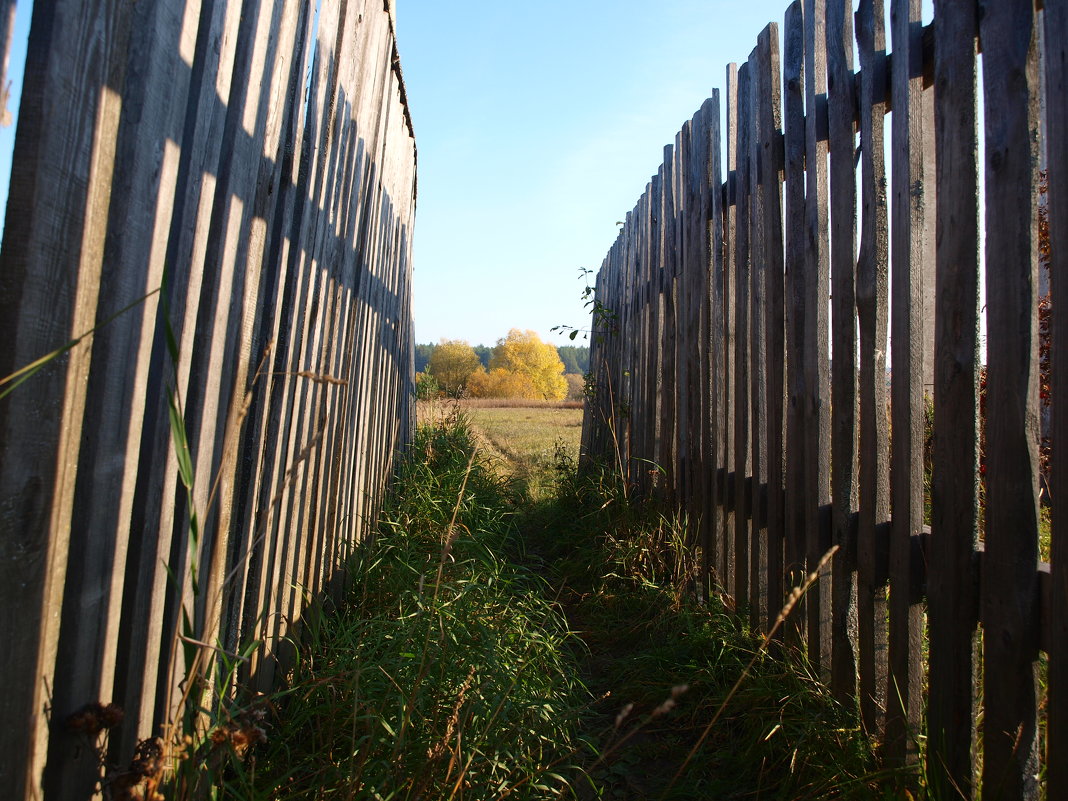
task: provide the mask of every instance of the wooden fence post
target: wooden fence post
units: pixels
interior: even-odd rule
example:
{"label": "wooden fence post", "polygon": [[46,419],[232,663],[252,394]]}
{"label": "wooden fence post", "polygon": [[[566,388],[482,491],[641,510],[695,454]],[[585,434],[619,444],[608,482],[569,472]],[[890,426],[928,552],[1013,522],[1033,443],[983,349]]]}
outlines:
{"label": "wooden fence post", "polygon": [[1038,797],[1036,664],[1038,656],[1037,575],[1038,540],[1037,269],[1038,61],[1032,2],[1008,2],[985,8],[980,20],[983,61],[986,221],[986,280],[988,308],[985,553],[983,557],[981,611],[984,633],[984,724],[983,799],[1029,799]]}

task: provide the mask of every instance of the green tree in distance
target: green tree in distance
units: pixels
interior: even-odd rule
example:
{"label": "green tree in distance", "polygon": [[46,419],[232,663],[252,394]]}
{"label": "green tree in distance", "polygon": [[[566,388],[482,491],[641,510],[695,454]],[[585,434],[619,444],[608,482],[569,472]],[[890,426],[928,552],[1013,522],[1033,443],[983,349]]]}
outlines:
{"label": "green tree in distance", "polygon": [[557,349],[565,368],[565,373],[584,373],[588,371],[589,359],[589,348],[586,346],[577,346],[567,345],[565,346],[559,346]]}
{"label": "green tree in distance", "polygon": [[483,367],[488,369],[490,360],[492,356],[493,349],[487,346],[481,344],[473,346],[473,349],[477,356],[478,356]]}
{"label": "green tree in distance", "polygon": [[414,368],[416,373],[422,373],[426,371],[431,356],[435,347],[433,343],[427,344],[416,344],[414,347],[414,359],[415,363]]}

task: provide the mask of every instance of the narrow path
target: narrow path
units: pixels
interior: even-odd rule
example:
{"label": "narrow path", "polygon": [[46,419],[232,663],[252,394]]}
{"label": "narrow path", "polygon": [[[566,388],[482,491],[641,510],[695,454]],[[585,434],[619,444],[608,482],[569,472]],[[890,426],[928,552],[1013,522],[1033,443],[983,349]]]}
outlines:
{"label": "narrow path", "polygon": [[[548,582],[576,638],[575,654],[581,677],[593,700],[583,721],[583,737],[591,746],[583,761],[590,781],[575,786],[579,799],[743,799],[904,798],[886,776],[876,777],[870,755],[852,714],[840,708],[800,664],[788,664],[761,654],[710,730],[709,725],[756,652],[758,643],[719,603],[706,607],[696,603],[691,578],[695,567],[682,524],[650,510],[628,506],[611,493],[611,481],[596,482],[562,474],[553,496],[530,501],[520,517],[522,551]],[[501,469],[526,470],[497,446]],[[686,756],[703,739],[692,759]]]}

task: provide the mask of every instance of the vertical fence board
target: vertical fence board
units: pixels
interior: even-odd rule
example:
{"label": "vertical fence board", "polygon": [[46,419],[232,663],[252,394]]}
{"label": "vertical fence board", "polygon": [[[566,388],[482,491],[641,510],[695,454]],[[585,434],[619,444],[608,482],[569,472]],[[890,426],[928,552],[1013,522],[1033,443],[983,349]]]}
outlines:
{"label": "vertical fence board", "polygon": [[676,308],[677,256],[675,248],[674,184],[673,177],[673,145],[664,147],[664,160],[660,170],[661,182],[659,213],[659,243],[662,310],[660,333],[660,347],[662,351],[660,429],[658,462],[663,472],[662,496],[667,500],[674,499],[677,456],[676,361]]}
{"label": "vertical fence board", "polygon": [[[649,374],[647,380],[647,393],[654,401],[646,411],[648,416],[647,435],[651,447],[646,456],[654,463],[646,467],[655,471],[660,463],[659,440],[663,436],[662,421],[662,385],[663,355],[660,347],[663,316],[663,287],[660,246],[662,215],[662,177],[659,172],[652,177],[648,206],[649,229],[647,239],[647,251],[649,255],[650,297],[650,321],[648,345],[649,361]],[[664,478],[658,471],[650,474],[650,486],[655,477],[657,492]]]}
{"label": "vertical fence board", "polygon": [[893,56],[892,67],[892,269],[892,429],[893,433],[891,502],[893,511],[889,556],[890,592],[888,647],[889,680],[885,751],[890,764],[906,764],[917,760],[922,710],[921,638],[923,621],[919,587],[912,587],[911,564],[912,536],[919,536],[923,522],[924,335],[925,301],[924,233],[926,192],[929,188],[924,171],[924,118],[922,90],[922,21],[920,0],[891,0]]}
{"label": "vertical fence board", "polygon": [[723,384],[723,440],[722,487],[725,500],[721,541],[723,562],[720,576],[723,590],[728,593],[736,592],[736,563],[735,516],[742,513],[739,504],[739,478],[736,472],[735,419],[738,403],[736,397],[736,318],[735,285],[738,218],[736,200],[738,191],[738,107],[739,97],[737,64],[729,63],[726,69],[726,137],[727,177],[723,207],[724,246],[722,338]]}
{"label": "vertical fence board", "polygon": [[[785,336],[787,387],[785,479],[785,565],[789,585],[800,585],[803,581],[805,562],[804,524],[805,470],[802,435],[802,419],[805,388],[805,377],[802,365],[804,282],[805,125],[804,120],[804,32],[801,0],[796,0],[788,7],[784,20],[784,120],[785,182],[784,205],[786,225],[785,236]],[[807,617],[806,601],[802,596],[787,624],[787,640],[795,645],[801,642]]]}
{"label": "vertical fence board", "polygon": [[764,221],[762,249],[765,275],[766,312],[765,317],[767,418],[766,422],[767,488],[765,495],[767,550],[766,580],[767,584],[766,625],[769,631],[774,625],[784,599],[784,537],[785,531],[784,496],[784,394],[785,372],[784,331],[784,269],[782,208],[781,204],[783,160],[779,38],[778,25],[771,22],[758,36],[759,69],[758,102],[755,113],[759,115],[760,145],[760,199]]}
{"label": "vertical fence board", "polygon": [[[805,474],[805,530],[808,570],[812,571],[831,545],[830,516],[830,398],[828,354],[829,324],[828,298],[829,284],[827,162],[828,153],[827,134],[825,0],[806,0],[804,19],[805,34],[806,160],[805,251],[805,300],[802,369],[805,375],[805,393],[803,411]],[[829,679],[831,654],[831,572],[828,565],[822,569],[820,579],[807,596],[808,650],[810,659],[823,677]]]}
{"label": "vertical fence board", "polygon": [[735,569],[733,591],[737,605],[745,605],[749,602],[751,530],[751,484],[748,479],[751,462],[749,443],[751,410],[749,381],[751,344],[749,319],[750,271],[750,161],[749,142],[751,137],[750,116],[749,64],[741,64],[738,70],[737,108],[736,213],[734,259],[734,380],[735,417],[733,421],[734,449],[735,526],[734,537]]}
{"label": "vertical fence board", "polygon": [[[1068,8],[1065,4],[1047,3],[1044,13],[1045,79],[1045,108],[1051,275],[1068,275]],[[1051,621],[1049,672],[1049,721],[1047,755],[1047,798],[1068,797],[1068,615],[1056,615]],[[1052,576],[1051,609],[1068,609],[1068,470],[1054,468],[1051,479],[1053,512],[1051,568]],[[1068,398],[1068,360],[1062,357],[1068,353],[1068,314],[1053,316],[1053,400]],[[1068,453],[1068,417],[1054,409],[1052,449],[1054,453]],[[1054,308],[1068,309],[1068,282],[1053,280],[1052,287]]]}
{"label": "vertical fence board", "polygon": [[862,0],[857,15],[857,38],[861,64],[860,119],[862,158],[862,231],[856,282],[856,293],[860,335],[860,404],[858,577],[859,686],[863,724],[869,733],[881,735],[885,721],[887,668],[887,613],[885,583],[885,523],[889,515],[888,445],[885,364],[887,316],[887,206],[885,184],[883,130],[886,78],[884,15],[882,0]]}
{"label": "vertical fence board", "polygon": [[1038,549],[1037,267],[1038,64],[1032,2],[1008,2],[985,8],[979,24],[983,50],[983,95],[985,115],[985,197],[987,222],[986,281],[988,308],[985,553],[983,562],[981,611],[984,630],[984,727],[983,798],[1008,799],[1038,798],[1036,662],[1038,656],[1036,568]]}
{"label": "vertical fence board", "polygon": [[854,94],[852,0],[828,0],[826,23],[828,71],[828,147],[830,155],[830,249],[832,292],[832,471],[833,541],[839,548],[831,568],[833,613],[832,622],[831,686],[835,696],[841,703],[851,703],[856,693],[856,667],[857,593],[855,528],[853,524],[857,498],[857,351],[855,278],[856,252],[856,196],[854,115],[856,99]]}
{"label": "vertical fence board", "polygon": [[676,418],[675,439],[675,476],[674,487],[677,494],[677,505],[680,510],[686,510],[689,502],[689,375],[688,352],[693,338],[688,339],[689,313],[692,297],[689,292],[687,266],[687,186],[689,146],[687,124],[676,134],[672,158],[672,173],[673,193],[672,216],[674,223],[675,278],[673,291],[675,309],[674,342],[675,382],[674,386]]}
{"label": "vertical fence board", "polygon": [[707,602],[709,597],[709,578],[712,565],[713,533],[712,524],[715,509],[714,486],[708,479],[714,462],[713,435],[713,400],[715,393],[713,386],[711,340],[712,289],[710,281],[714,271],[712,264],[711,222],[713,189],[719,186],[712,180],[710,158],[712,99],[708,98],[692,119],[691,177],[693,205],[690,217],[692,250],[690,255],[695,309],[694,377],[695,421],[694,441],[698,452],[692,478],[692,508],[696,518],[695,543],[700,547],[701,559],[698,568],[699,593],[702,601]]}
{"label": "vertical fence board", "polygon": [[978,536],[978,475],[979,261],[976,64],[977,9],[971,4],[940,2],[937,11],[939,45],[935,63],[935,108],[937,164],[936,346],[934,416],[938,434],[934,443],[932,483],[932,530],[929,585],[929,684],[927,773],[933,793],[974,797],[974,731],[978,655],[976,627],[978,615],[972,583],[974,554]]}
{"label": "vertical fence board", "polygon": [[767,305],[766,289],[765,222],[766,211],[760,185],[763,153],[760,123],[760,64],[759,46],[750,53],[748,64],[749,101],[748,105],[749,153],[749,179],[750,302],[751,418],[751,488],[750,492],[751,522],[750,589],[749,597],[750,623],[754,630],[760,631],[767,616],[767,568],[768,564],[767,521],[767,369],[766,323]]}
{"label": "vertical fence board", "polygon": [[708,267],[709,321],[709,391],[711,395],[709,402],[710,434],[708,473],[702,486],[711,498],[713,506],[709,521],[710,553],[708,557],[709,569],[715,571],[715,579],[720,587],[725,587],[726,578],[722,570],[722,555],[725,549],[720,535],[725,503],[724,487],[720,479],[725,463],[724,451],[725,443],[722,408],[725,382],[724,333],[723,321],[724,307],[724,245],[720,113],[720,90],[714,90],[711,98],[705,105],[708,124],[709,180],[706,224],[709,238],[710,262]]}

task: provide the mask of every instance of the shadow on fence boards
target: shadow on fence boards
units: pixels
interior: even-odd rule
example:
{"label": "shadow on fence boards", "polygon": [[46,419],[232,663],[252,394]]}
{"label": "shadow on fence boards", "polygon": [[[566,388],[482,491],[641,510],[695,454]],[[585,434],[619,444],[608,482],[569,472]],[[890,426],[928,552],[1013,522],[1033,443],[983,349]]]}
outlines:
{"label": "shadow on fence boards", "polygon": [[[725,94],[716,91],[685,124],[626,222],[597,275],[596,298],[609,312],[595,320],[594,393],[583,430],[585,453],[619,464],[645,493],[662,493],[697,520],[707,586],[728,596],[761,630],[773,627],[787,592],[835,545],[838,552],[780,632],[786,641],[803,645],[812,664],[842,702],[856,706],[890,767],[924,760],[934,798],[1022,799],[1068,797],[1068,474],[1055,463],[1068,447],[1068,321],[1052,317],[1052,392],[1040,391],[1040,301],[1051,273],[1053,309],[1068,305],[1068,175],[1068,3],[936,1],[933,23],[923,26],[920,0],[861,0],[855,14],[851,0],[804,0],[760,33],[746,63],[727,66]],[[1048,449],[1055,464],[1046,484],[1040,466],[1040,408],[1052,405]]]}
{"label": "shadow on fence boards", "polygon": [[0,378],[58,349],[63,352],[0,400],[0,777],[5,798],[86,799],[97,777],[96,756],[64,725],[71,713],[93,701],[120,705],[125,720],[111,733],[109,763],[127,764],[137,740],[157,734],[180,713],[190,653],[245,652],[241,682],[269,688],[282,644],[317,600],[338,590],[339,565],[373,519],[396,452],[412,425],[411,242],[415,205],[415,145],[399,66],[390,0],[98,0],[39,0],[34,6],[0,267]]}

